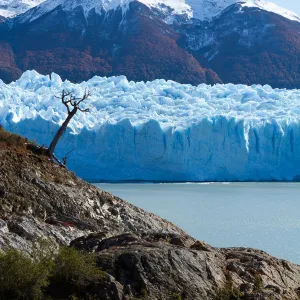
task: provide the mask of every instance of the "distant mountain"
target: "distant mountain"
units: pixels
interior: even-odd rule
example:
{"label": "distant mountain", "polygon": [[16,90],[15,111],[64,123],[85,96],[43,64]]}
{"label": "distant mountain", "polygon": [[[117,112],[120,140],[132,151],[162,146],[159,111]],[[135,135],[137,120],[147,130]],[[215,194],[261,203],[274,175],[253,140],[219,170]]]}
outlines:
{"label": "distant mountain", "polygon": [[164,11],[166,6],[172,9],[171,15],[185,15],[189,18],[194,18],[203,21],[208,21],[216,17],[233,4],[239,4],[243,7],[253,7],[278,14],[294,21],[300,21],[300,17],[296,14],[273,3],[263,0],[185,0],[187,1],[181,0],[176,1],[172,0],[114,0],[110,1],[106,0],[102,1],[92,0],[89,1],[79,0],[0,0],[0,15],[6,18],[21,14],[32,8],[37,6],[45,1],[46,3],[32,15],[36,18],[60,5],[66,10],[72,10],[77,7],[81,6],[87,15],[90,11],[94,9],[100,14],[102,10],[105,12],[115,9],[119,7],[127,9],[130,3],[136,1],[142,3],[151,8],[155,8]]}
{"label": "distant mountain", "polygon": [[203,25],[196,22],[179,26],[181,34],[181,39],[180,44],[202,63],[202,65],[210,68],[216,72],[223,82],[227,83],[260,84],[269,84],[274,87],[287,88],[300,88],[300,23],[296,21],[292,21],[277,14],[256,8],[250,7],[245,7],[241,10],[240,5],[233,5],[223,12],[222,15]]}
{"label": "distant mountain", "polygon": [[252,0],[241,2],[234,0],[167,0],[115,1],[81,0],[48,0],[22,14],[0,24],[0,78],[8,82],[17,78],[27,69],[35,69],[41,73],[55,72],[66,78],[75,81],[85,80],[94,75],[108,76],[124,74],[131,80],[152,80],[156,78],[170,79],[183,83],[193,84],[227,82],[251,84],[256,83],[269,84],[275,87],[285,87],[289,88],[300,87],[300,18],[294,13],[262,0]]}

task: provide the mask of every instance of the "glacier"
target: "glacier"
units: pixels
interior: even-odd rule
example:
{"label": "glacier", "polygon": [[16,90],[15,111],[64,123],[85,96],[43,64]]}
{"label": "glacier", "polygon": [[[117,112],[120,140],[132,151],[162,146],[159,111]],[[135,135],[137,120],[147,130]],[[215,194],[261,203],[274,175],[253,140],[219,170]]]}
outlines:
{"label": "glacier", "polygon": [[278,180],[291,181],[300,179],[300,90],[273,89],[269,86],[255,85],[251,86],[227,84],[219,84],[211,86],[203,84],[196,86],[180,84],[172,81],[156,80],[149,82],[138,82],[128,81],[125,76],[111,77],[94,77],[86,82],[75,84],[67,80],[63,82],[57,74],[42,75],[34,71],[26,71],[17,82],[6,84],[0,81],[0,123],[5,129],[22,135],[41,144],[48,145],[59,126],[66,117],[66,109],[57,97],[64,88],[79,96],[87,89],[93,94],[84,105],[91,109],[91,113],[78,113],[71,122],[57,148],[56,155],[61,158],[69,151],[74,150],[69,157],[68,166],[81,177],[93,181],[127,181],[131,180],[158,181],[269,181]]}

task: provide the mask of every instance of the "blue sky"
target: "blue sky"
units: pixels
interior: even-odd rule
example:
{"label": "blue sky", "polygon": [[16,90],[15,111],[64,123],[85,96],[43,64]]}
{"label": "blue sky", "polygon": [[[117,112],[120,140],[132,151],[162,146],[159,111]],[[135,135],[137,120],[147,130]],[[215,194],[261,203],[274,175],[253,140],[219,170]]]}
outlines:
{"label": "blue sky", "polygon": [[300,15],[300,1],[298,0],[268,0],[271,2],[275,3],[280,6],[288,9],[291,10]]}

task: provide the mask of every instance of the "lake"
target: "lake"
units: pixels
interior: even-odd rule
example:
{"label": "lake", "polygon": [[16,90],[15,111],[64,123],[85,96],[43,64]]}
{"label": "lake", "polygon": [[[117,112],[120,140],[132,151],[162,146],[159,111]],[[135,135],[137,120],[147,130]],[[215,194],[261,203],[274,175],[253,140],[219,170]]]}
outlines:
{"label": "lake", "polygon": [[221,247],[243,246],[261,249],[275,256],[300,264],[300,183],[171,183],[155,184],[133,183],[119,184],[97,183],[96,186],[113,194],[139,207],[156,214],[172,222],[197,239],[203,240],[214,246]]}

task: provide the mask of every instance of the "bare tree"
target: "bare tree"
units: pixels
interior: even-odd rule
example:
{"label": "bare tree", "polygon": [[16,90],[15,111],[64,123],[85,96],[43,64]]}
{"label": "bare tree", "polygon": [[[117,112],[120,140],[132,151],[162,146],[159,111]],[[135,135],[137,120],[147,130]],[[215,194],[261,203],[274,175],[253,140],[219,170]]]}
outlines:
{"label": "bare tree", "polygon": [[63,90],[60,96],[55,98],[60,99],[67,109],[68,115],[67,117],[57,132],[52,141],[48,149],[48,152],[49,156],[54,157],[54,152],[56,147],[59,140],[62,136],[71,120],[78,111],[86,113],[90,111],[90,109],[88,108],[84,109],[80,107],[80,104],[91,96],[90,91],[85,90],[84,95],[80,98],[75,97],[71,92],[64,90]]}

